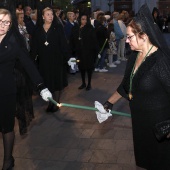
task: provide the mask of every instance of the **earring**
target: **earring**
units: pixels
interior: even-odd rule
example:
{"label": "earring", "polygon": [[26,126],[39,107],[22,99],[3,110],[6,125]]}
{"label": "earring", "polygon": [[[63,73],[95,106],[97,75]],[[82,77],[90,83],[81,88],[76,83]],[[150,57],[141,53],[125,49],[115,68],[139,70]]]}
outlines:
{"label": "earring", "polygon": [[145,39],[142,41],[145,42]]}

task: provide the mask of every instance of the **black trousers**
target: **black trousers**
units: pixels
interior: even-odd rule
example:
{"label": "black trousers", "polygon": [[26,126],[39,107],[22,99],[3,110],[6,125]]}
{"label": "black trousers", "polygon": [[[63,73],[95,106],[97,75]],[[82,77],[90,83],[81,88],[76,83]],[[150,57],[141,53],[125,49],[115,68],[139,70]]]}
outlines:
{"label": "black trousers", "polygon": [[91,81],[93,70],[94,69],[80,69],[81,76],[82,80],[82,84],[86,84],[86,79],[85,81],[86,74],[87,72],[88,82],[88,86],[91,86]]}

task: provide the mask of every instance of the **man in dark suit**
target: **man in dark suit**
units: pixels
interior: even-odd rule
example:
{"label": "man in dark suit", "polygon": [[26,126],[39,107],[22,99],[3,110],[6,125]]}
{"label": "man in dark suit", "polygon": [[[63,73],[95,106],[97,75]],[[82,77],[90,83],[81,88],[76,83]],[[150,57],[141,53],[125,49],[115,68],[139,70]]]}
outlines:
{"label": "man in dark suit", "polygon": [[64,28],[64,29],[66,36],[68,42],[69,42],[72,28],[76,23],[74,22],[75,18],[75,16],[74,12],[67,12],[67,16],[68,20]]}

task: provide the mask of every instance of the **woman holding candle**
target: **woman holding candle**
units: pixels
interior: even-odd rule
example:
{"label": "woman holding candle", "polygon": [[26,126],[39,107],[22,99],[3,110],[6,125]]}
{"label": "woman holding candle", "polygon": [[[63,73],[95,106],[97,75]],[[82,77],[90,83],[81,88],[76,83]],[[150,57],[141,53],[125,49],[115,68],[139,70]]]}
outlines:
{"label": "woman holding candle", "polygon": [[[52,9],[48,7],[47,7],[42,10],[42,14],[41,18],[38,18],[38,20],[43,19],[42,23],[39,21],[39,25],[32,39],[31,53],[33,58],[37,58],[38,60],[38,66],[40,73],[42,76],[44,80],[45,85],[49,88],[52,93],[54,99],[59,103],[61,92],[68,84],[67,79],[67,62],[68,56],[67,49],[68,49],[66,40],[65,35],[63,29],[61,25],[56,23],[56,20]],[[60,108],[55,105],[50,102],[46,110],[48,112],[55,112]]]}
{"label": "woman holding candle", "polygon": [[168,120],[170,116],[170,57],[169,59],[170,52],[168,46],[161,33],[159,27],[155,24],[149,9],[146,5],[142,6],[137,15],[127,26],[127,32],[126,41],[130,46],[133,51],[138,51],[133,53],[131,57],[129,57],[124,77],[122,82],[115,93],[112,95],[104,105],[105,110],[111,109],[113,104],[123,97],[129,100],[130,110],[131,108],[133,137],[135,158],[137,166],[149,170],[170,170],[170,144],[168,139],[164,139],[163,141],[158,141],[153,132],[155,125],[161,122]]}
{"label": "woman holding candle", "polygon": [[0,91],[1,89],[0,98],[0,109],[1,107],[0,116],[0,131],[2,134],[4,150],[4,157],[2,170],[11,170],[14,166],[14,159],[12,155],[13,148],[15,136],[14,131],[14,127],[16,107],[16,92],[17,94],[16,85],[14,71],[14,67],[17,59],[19,61],[25,70],[28,74],[32,81],[39,90],[42,97],[45,101],[48,101],[48,97],[52,97],[51,93],[44,87],[43,81],[36,68],[32,61],[30,60],[29,55],[22,37],[18,31],[18,27],[14,20],[12,20],[12,15],[8,10],[4,8],[3,4],[0,3],[3,7],[0,8],[0,83]]}

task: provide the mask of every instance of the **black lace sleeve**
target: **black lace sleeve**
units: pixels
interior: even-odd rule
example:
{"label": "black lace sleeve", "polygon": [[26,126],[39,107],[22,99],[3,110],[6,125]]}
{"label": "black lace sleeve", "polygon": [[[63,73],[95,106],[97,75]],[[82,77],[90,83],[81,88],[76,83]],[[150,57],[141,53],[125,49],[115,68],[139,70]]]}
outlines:
{"label": "black lace sleeve", "polygon": [[162,54],[163,55],[159,57],[159,61],[157,63],[155,68],[156,70],[156,75],[158,79],[161,83],[163,87],[166,91],[169,96],[170,96],[170,61]]}

